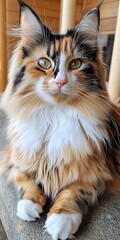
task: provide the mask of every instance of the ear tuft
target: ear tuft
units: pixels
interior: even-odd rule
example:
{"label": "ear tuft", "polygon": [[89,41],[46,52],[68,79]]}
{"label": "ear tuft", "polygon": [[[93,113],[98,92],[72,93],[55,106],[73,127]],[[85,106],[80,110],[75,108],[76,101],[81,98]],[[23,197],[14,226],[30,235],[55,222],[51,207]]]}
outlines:
{"label": "ear tuft", "polygon": [[79,38],[80,43],[85,42],[86,44],[93,45],[97,44],[97,37],[99,29],[100,19],[100,14],[99,7],[95,7],[97,8],[94,8],[87,13],[82,19],[78,25],[76,26],[75,30],[75,34],[76,38]]}
{"label": "ear tuft", "polygon": [[96,6],[97,10],[98,8],[99,10],[102,5],[104,1],[105,0],[101,0]]}
{"label": "ear tuft", "polygon": [[24,45],[30,45],[37,40],[39,39],[37,38],[43,38],[44,36],[44,26],[39,18],[33,10],[26,4],[21,0],[18,0],[18,1],[20,5],[20,22],[21,36]]}
{"label": "ear tuft", "polygon": [[17,0],[21,7],[27,5],[23,2],[25,1],[19,0]]}

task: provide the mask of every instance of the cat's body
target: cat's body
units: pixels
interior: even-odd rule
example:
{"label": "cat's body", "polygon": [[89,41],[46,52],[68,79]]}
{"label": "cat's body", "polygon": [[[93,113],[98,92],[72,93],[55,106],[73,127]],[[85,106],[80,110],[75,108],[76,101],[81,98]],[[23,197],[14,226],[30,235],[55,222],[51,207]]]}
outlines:
{"label": "cat's body", "polygon": [[10,177],[22,191],[22,199],[19,201],[16,214],[24,220],[31,221],[35,220],[42,211],[42,207],[45,205],[47,197],[51,197],[55,201],[50,211],[45,225],[47,232],[51,235],[53,240],[61,239],[65,239],[72,236],[77,230],[82,220],[83,214],[87,212],[88,207],[96,201],[99,194],[103,193],[107,186],[112,186],[114,190],[119,191],[119,185],[120,181],[119,174],[120,153],[119,142],[120,121],[119,108],[114,106],[110,101],[107,94],[105,86],[105,69],[101,60],[99,49],[97,43],[97,36],[99,17],[99,11],[98,7],[94,9],[86,15],[74,30],[68,31],[66,35],[53,35],[41,22],[32,10],[20,0],[21,7],[21,20],[22,38],[16,48],[13,55],[9,73],[9,83],[3,97],[3,105],[10,118],[8,130],[8,135],[10,143],[5,153],[3,169],[9,172]]}
{"label": "cat's body", "polygon": [[[102,179],[101,175],[104,175],[104,170],[100,175],[98,170],[95,171],[94,167],[97,168],[98,164],[97,162],[100,157],[101,153],[101,147],[99,142],[103,143],[110,138],[109,137],[105,129],[104,124],[96,119],[91,119],[87,120],[79,111],[72,109],[68,107],[60,106],[58,108],[50,106],[51,107],[45,106],[33,115],[23,122],[23,123],[16,119],[13,119],[10,123],[10,134],[13,142],[11,148],[15,148],[18,154],[23,153],[23,157],[20,157],[21,161],[16,162],[16,156],[11,160],[11,164],[15,162],[19,167],[21,171],[25,171],[30,175],[34,174],[37,184],[42,183],[44,188],[45,194],[50,197],[54,196],[55,197],[60,190],[64,187],[68,185],[73,182],[79,181],[92,182],[96,182],[98,177]],[[106,168],[106,173],[105,180],[110,178]],[[100,155],[96,156],[97,160],[95,158],[95,152]],[[24,161],[27,157],[30,161]],[[104,163],[100,162],[99,166]],[[97,166],[94,165],[96,161]]]}

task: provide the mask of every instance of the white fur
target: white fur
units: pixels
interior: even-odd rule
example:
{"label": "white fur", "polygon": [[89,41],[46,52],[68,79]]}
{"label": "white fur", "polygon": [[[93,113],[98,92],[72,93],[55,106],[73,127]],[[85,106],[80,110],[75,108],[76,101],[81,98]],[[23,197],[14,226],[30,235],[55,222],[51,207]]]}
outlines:
{"label": "white fur", "polygon": [[40,218],[40,215],[39,214],[43,212],[43,210],[41,206],[37,203],[34,203],[34,202],[30,200],[23,199],[19,201],[17,207],[17,216],[23,220],[28,221],[34,221],[37,219],[35,218]]}
{"label": "white fur", "polygon": [[31,40],[33,41],[33,37],[38,33],[42,35],[43,34],[42,30],[42,26],[35,16],[32,12],[28,7],[25,7],[21,14],[21,26],[23,41],[24,39],[25,43],[28,43],[30,39]]}
{"label": "white fur", "polygon": [[43,76],[38,79],[40,80],[36,82],[35,87],[35,92],[36,90],[38,97],[39,95],[41,99],[44,99],[42,100],[50,104],[54,104],[54,100],[53,97],[44,90],[44,77]]}
{"label": "white fur", "polygon": [[68,85],[70,82],[74,83],[77,79],[74,74],[71,75],[67,69],[66,65],[67,59],[66,53],[65,55],[63,52],[60,54],[59,65],[59,71],[55,79],[54,77],[50,79],[50,83],[52,82],[56,82],[56,83],[60,81],[61,80],[68,80]]}
{"label": "white fur", "polygon": [[65,80],[67,76],[66,75],[66,70],[64,69],[66,69],[65,65],[66,61],[66,56],[63,52],[62,54],[61,52],[60,57],[59,71],[55,79],[54,80],[55,82],[59,82],[59,80]]}
{"label": "white fur", "polygon": [[[86,118],[82,113],[78,112],[71,108],[60,105],[58,106],[48,106],[42,107],[39,111],[34,114],[27,120],[23,122],[15,119],[12,119],[9,130],[13,132],[17,133],[16,145],[19,147],[24,154],[28,154],[30,158],[42,147],[43,143],[47,143],[45,151],[45,156],[48,155],[49,161],[49,167],[55,166],[55,165],[59,164],[59,160],[62,159],[63,153],[64,153],[64,149],[70,146],[76,154],[81,153],[88,154],[92,153],[89,147],[89,139],[92,139],[99,148],[99,140],[103,141],[107,138],[107,134],[101,130],[98,126],[100,124],[99,120],[95,119]],[[87,139],[83,131],[83,128],[87,136]]]}
{"label": "white fur", "polygon": [[98,26],[99,22],[98,17],[98,10],[99,9],[95,8],[93,10],[88,12],[80,22],[77,26],[76,28],[78,32],[83,34],[87,33],[87,37],[83,40],[87,43],[90,44],[92,44],[92,47],[96,46],[97,41],[96,40],[97,34],[98,36]]}
{"label": "white fur", "polygon": [[68,65],[70,63],[67,61],[67,57],[65,53],[64,55],[63,51],[60,55],[59,71],[56,77],[57,78],[51,78],[50,82],[56,82],[56,83],[62,80],[67,80],[68,82],[67,84],[62,87],[63,92],[64,94],[64,89],[66,89],[67,87],[69,94],[70,92],[70,85],[73,85],[77,80],[76,76],[72,73],[67,70],[66,63],[66,61]]}
{"label": "white fur", "polygon": [[10,63],[8,75],[9,82],[10,80],[12,82],[14,79],[17,73],[19,73],[19,72],[21,68],[21,66],[18,67],[18,63],[19,55],[18,48],[15,48],[14,52],[13,50],[13,54],[11,58]]}
{"label": "white fur", "polygon": [[44,226],[47,232],[52,236],[52,240],[57,240],[59,239],[64,240],[68,238],[72,238],[74,236],[72,236],[78,229],[81,223],[82,219],[81,215],[79,214],[69,214],[61,213],[59,214],[53,214],[49,217],[47,219]]}

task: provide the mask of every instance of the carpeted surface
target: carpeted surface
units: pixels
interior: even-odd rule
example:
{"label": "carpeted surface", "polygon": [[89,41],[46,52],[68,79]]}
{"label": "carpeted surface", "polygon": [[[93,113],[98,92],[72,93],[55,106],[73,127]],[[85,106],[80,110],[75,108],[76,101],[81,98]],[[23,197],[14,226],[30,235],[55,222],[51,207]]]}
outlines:
{"label": "carpeted surface", "polygon": [[[77,234],[76,235],[76,239],[81,240],[120,240],[120,196],[116,196],[111,194],[106,193],[105,195],[100,198],[96,206],[94,206],[84,220]],[[13,185],[8,185],[6,181],[6,176],[0,179],[0,216],[5,229],[9,240],[48,240],[52,239],[45,233],[44,235],[43,232],[44,220],[46,216],[43,215],[40,220],[33,223],[28,223],[23,221],[16,217],[16,207],[19,195]],[[6,144],[5,132],[6,126],[6,119],[4,114],[2,110],[0,112],[0,149],[4,148]],[[6,240],[6,238],[1,238],[5,234],[2,235],[0,234],[0,240]]]}
{"label": "carpeted surface", "polygon": [[6,235],[2,224],[0,220],[0,239],[3,240],[7,240],[7,236]]}

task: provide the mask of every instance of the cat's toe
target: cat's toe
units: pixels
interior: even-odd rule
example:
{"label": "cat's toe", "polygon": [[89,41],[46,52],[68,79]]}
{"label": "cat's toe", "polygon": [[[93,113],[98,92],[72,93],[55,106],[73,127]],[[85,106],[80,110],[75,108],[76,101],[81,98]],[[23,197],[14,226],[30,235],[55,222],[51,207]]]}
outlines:
{"label": "cat's toe", "polygon": [[54,214],[54,213],[48,217],[45,223],[45,227],[46,231],[47,232],[52,236],[52,240],[59,240],[57,239],[65,240],[65,239],[73,237],[72,234],[73,234],[77,231],[82,220],[82,218],[80,214],[67,214],[63,213],[59,214]]}
{"label": "cat's toe", "polygon": [[40,218],[40,215],[39,214],[43,212],[43,210],[41,206],[37,203],[34,203],[33,201],[25,199],[23,199],[19,201],[17,207],[17,216],[21,218],[22,220],[29,221],[34,221],[38,218]]}

